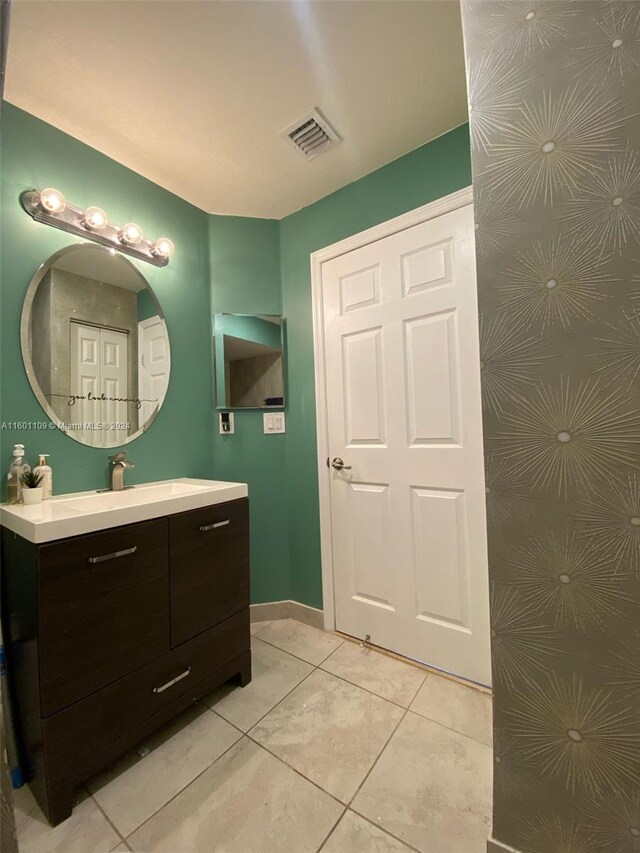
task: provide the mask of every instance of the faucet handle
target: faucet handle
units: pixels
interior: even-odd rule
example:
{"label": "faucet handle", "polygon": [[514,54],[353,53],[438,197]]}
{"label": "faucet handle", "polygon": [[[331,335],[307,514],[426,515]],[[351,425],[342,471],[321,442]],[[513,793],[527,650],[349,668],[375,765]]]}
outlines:
{"label": "faucet handle", "polygon": [[124,462],[128,451],[120,451],[115,454],[108,456],[109,461],[115,464]]}

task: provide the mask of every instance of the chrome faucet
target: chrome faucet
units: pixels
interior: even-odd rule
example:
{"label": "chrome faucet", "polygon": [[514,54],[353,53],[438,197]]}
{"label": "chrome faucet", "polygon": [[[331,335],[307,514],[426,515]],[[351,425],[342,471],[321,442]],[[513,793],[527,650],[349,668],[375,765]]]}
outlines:
{"label": "chrome faucet", "polygon": [[134,463],[126,460],[126,451],[121,451],[108,457],[110,462],[109,477],[109,490],[114,491],[119,491],[124,489],[133,487],[124,485],[124,474],[125,470],[135,467]]}

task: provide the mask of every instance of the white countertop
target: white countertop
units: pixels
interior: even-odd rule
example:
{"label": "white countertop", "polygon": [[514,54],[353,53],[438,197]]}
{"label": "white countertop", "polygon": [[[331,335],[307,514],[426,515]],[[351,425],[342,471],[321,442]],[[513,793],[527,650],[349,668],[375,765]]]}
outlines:
{"label": "white countertop", "polygon": [[242,498],[248,497],[248,486],[242,483],[186,478],[181,478],[142,484],[117,492],[83,492],[56,496],[34,506],[0,504],[0,524],[31,542],[39,544],[200,508]]}

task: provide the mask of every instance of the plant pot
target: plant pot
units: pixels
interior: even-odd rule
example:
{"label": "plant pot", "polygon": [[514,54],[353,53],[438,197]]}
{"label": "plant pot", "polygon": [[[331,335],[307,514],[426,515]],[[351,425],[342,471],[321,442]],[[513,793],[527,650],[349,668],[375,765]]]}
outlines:
{"label": "plant pot", "polygon": [[31,488],[22,487],[22,496],[24,505],[33,505],[41,503],[44,491],[43,487]]}

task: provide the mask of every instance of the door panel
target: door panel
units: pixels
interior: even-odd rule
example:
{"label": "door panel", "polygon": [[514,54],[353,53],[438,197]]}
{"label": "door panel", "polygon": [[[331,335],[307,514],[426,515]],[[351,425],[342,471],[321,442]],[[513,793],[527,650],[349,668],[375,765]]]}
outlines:
{"label": "door panel", "polygon": [[464,492],[412,488],[412,530],[414,565],[414,574],[416,581],[416,617],[468,628],[467,552],[464,510]]}
{"label": "door panel", "polygon": [[360,600],[392,608],[392,591],[386,561],[388,546],[389,488],[387,484],[362,484],[350,484],[349,500],[352,525],[352,595]]}
{"label": "door panel", "polygon": [[[405,369],[404,374],[408,407],[409,445],[414,446],[422,444],[459,444],[459,403],[457,389],[456,339],[455,312],[444,312],[434,315],[421,317],[404,322],[405,352]],[[433,353],[439,353],[439,358],[433,358]]]}
{"label": "door panel", "polygon": [[452,266],[451,249],[452,240],[448,239],[440,243],[426,245],[414,251],[401,256],[403,293],[406,296],[421,292],[431,287],[442,286],[450,283]]}
{"label": "door panel", "polygon": [[342,310],[342,314],[361,308],[379,303],[380,285],[380,270],[377,265],[368,269],[360,270],[342,278],[339,284]]}
{"label": "door panel", "polygon": [[344,390],[345,394],[344,411],[346,420],[345,429],[348,444],[384,444],[386,411],[382,378],[382,328],[376,328],[343,337]]}
{"label": "door panel", "polygon": [[359,638],[371,634],[372,642],[480,683],[490,684],[488,588],[477,309],[472,205],[468,205],[324,263],[322,277],[329,446],[331,456],[341,456],[351,469],[330,470],[336,628]]}

